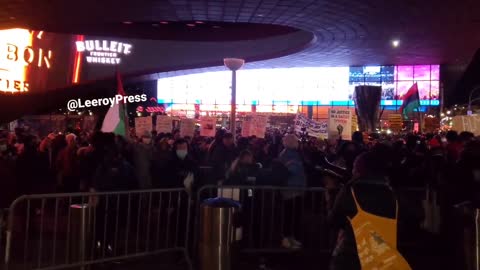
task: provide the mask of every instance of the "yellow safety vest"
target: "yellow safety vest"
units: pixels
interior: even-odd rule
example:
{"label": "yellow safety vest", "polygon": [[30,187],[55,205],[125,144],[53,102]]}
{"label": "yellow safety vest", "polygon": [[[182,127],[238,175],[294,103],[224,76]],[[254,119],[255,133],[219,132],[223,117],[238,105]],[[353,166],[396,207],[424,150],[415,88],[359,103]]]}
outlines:
{"label": "yellow safety vest", "polygon": [[410,266],[397,249],[397,228],[398,204],[396,201],[396,214],[394,219],[374,215],[363,210],[358,202],[352,187],[351,191],[357,210],[357,214],[351,219],[349,218],[354,234],[356,242],[358,254],[362,270],[411,270]]}

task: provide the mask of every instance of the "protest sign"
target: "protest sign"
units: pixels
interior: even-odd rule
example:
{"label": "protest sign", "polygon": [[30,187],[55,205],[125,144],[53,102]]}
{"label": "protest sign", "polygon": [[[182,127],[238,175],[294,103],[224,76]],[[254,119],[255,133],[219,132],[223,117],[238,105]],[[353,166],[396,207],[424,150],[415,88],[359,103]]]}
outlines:
{"label": "protest sign", "polygon": [[352,140],[352,111],[348,109],[340,109],[330,108],[329,111],[328,134],[328,139],[336,139],[341,137],[344,140]]}
{"label": "protest sign", "polygon": [[180,133],[181,137],[185,137],[187,136],[192,137],[194,136],[195,128],[195,120],[193,119],[182,119],[180,125]]}
{"label": "protest sign", "polygon": [[252,120],[246,120],[242,122],[242,131],[241,136],[244,137],[248,137],[252,136],[252,129],[253,131],[252,124],[253,126]]}
{"label": "protest sign", "polygon": [[156,129],[157,133],[171,133],[172,131],[172,118],[168,116],[162,115],[157,115],[156,118]]}
{"label": "protest sign", "polygon": [[152,118],[151,116],[148,116],[144,117],[139,117],[135,118],[135,129],[136,135],[137,137],[141,137],[147,133],[151,133],[152,129]]}
{"label": "protest sign", "polygon": [[243,121],[242,126],[242,137],[247,137],[254,136],[258,138],[265,138],[266,126],[267,128],[268,120],[268,116],[258,115],[254,115],[252,118],[247,120]]}
{"label": "protest sign", "polygon": [[258,115],[252,119],[252,127],[251,134],[252,136],[256,136],[258,138],[265,138],[265,134],[268,121],[268,116]]}
{"label": "protest sign", "polygon": [[306,133],[307,132],[309,136],[314,137],[321,139],[327,139],[328,137],[328,123],[325,121],[315,121],[308,118],[305,115],[301,114],[297,114],[296,118],[295,119],[295,132],[298,133],[303,133],[302,128],[304,128]]}
{"label": "protest sign", "polygon": [[214,137],[216,132],[216,118],[214,117],[202,117],[200,121],[201,128],[200,131],[200,136],[209,137]]}
{"label": "protest sign", "polygon": [[351,112],[352,118],[351,117],[352,127],[352,132],[358,131],[359,130],[358,123],[358,118],[355,112],[353,111],[355,110],[351,110],[352,114]]}

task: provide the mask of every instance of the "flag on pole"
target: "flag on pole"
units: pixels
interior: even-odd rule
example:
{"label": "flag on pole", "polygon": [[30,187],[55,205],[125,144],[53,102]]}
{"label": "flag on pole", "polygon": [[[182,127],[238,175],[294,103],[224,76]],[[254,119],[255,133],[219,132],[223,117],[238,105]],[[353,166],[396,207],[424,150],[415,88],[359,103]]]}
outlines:
{"label": "flag on pole", "polygon": [[[126,136],[128,135],[127,129],[128,127],[127,117],[125,104],[124,104],[122,99],[118,104],[116,103],[110,108],[104,118],[102,126],[101,131],[109,133],[111,132],[117,135]],[[117,94],[120,95],[125,96],[125,92],[124,90],[120,74],[117,70],[116,76],[117,82]]]}
{"label": "flag on pole", "polygon": [[420,107],[420,103],[419,92],[417,83],[414,83],[407,92],[403,98],[403,102],[400,108],[399,109],[401,114],[403,114],[404,118],[408,118],[408,113],[413,112],[416,108]]}

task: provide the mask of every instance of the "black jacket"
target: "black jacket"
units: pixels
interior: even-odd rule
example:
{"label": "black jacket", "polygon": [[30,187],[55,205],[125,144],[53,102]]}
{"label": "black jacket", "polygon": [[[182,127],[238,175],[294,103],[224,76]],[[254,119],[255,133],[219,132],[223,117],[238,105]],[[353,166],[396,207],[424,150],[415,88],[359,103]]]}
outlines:
{"label": "black jacket", "polygon": [[351,190],[353,189],[358,202],[364,211],[376,215],[389,218],[395,218],[396,212],[396,198],[393,192],[390,188],[386,179],[382,178],[362,178],[360,179],[352,180],[343,187],[337,196],[335,203],[328,216],[328,221],[334,231],[338,231],[338,235],[333,257],[332,263],[337,265],[332,269],[346,269],[351,270],[360,269],[360,264],[357,253],[353,231],[348,218],[352,218],[356,215],[357,211]]}
{"label": "black jacket", "polygon": [[217,144],[210,154],[209,159],[210,164],[213,168],[213,172],[215,180],[225,179],[225,175],[227,171],[230,167],[232,163],[237,157],[238,153],[234,146],[230,148],[228,148],[222,144]]}
{"label": "black jacket", "polygon": [[[254,185],[257,180],[259,173],[259,169],[257,165],[255,164],[251,164],[253,165],[239,165],[234,172],[230,170],[227,176],[227,178],[224,184],[227,185]],[[252,182],[249,181],[254,181]]]}
{"label": "black jacket", "polygon": [[194,177],[194,182],[198,175],[198,166],[194,161],[189,155],[183,160],[179,159],[174,153],[168,163],[166,168],[164,180],[160,184],[162,188],[180,188],[185,186],[183,182],[189,173],[193,173]]}

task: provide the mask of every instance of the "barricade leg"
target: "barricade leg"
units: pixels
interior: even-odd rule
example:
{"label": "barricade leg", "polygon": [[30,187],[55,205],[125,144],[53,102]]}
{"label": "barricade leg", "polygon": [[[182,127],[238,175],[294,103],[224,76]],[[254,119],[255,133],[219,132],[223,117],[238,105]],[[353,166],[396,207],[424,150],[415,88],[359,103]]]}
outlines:
{"label": "barricade leg", "polygon": [[69,234],[70,240],[69,253],[71,257],[70,262],[83,263],[87,260],[87,247],[90,247],[89,242],[92,241],[91,228],[91,224],[89,212],[91,209],[88,204],[75,204],[70,206],[71,211],[70,236]]}

